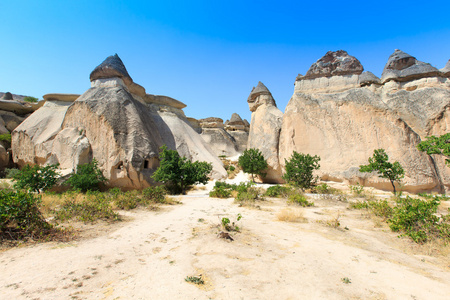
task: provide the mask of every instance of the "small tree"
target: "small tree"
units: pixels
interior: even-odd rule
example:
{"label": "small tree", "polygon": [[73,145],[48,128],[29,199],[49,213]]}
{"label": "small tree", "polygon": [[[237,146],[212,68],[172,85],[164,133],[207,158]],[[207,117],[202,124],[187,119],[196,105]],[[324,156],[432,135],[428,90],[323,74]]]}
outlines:
{"label": "small tree", "polygon": [[246,150],[245,150],[238,160],[238,164],[242,167],[243,171],[252,175],[252,180],[254,183],[254,175],[259,175],[264,177],[266,174],[263,172],[268,166],[267,162],[259,149],[251,148]]}
{"label": "small tree", "polygon": [[48,189],[49,189],[55,185],[60,175],[56,172],[58,165],[49,165],[42,167],[38,165],[31,166],[27,164],[20,172],[16,173],[13,177],[15,181],[14,187],[17,189],[27,189],[39,193]]}
{"label": "small tree", "polygon": [[299,153],[294,151],[290,159],[288,160],[285,159],[285,174],[282,176],[285,181],[299,187],[303,190],[311,187],[315,185],[317,181],[318,177],[313,175],[313,171],[320,168],[319,160],[320,162],[320,157],[316,155],[312,156],[308,154]]}
{"label": "small tree", "polygon": [[359,171],[362,172],[371,172],[376,171],[381,178],[389,179],[393,188],[394,193],[396,193],[395,181],[399,183],[404,176],[404,170],[398,161],[392,163],[388,162],[389,158],[384,149],[375,149],[373,156],[368,159],[369,163],[368,165],[361,165]]}
{"label": "small tree", "polygon": [[92,162],[86,164],[78,165],[76,173],[71,176],[66,182],[68,184],[72,187],[72,189],[80,190],[83,192],[90,190],[98,190],[100,184],[105,182],[107,179],[103,175],[101,170],[99,169],[97,160],[93,158]]}
{"label": "small tree", "polygon": [[419,151],[425,152],[430,155],[432,154],[436,154],[443,155],[446,159],[446,164],[450,165],[450,133],[448,133],[438,137],[434,136],[426,137],[426,140],[419,143],[417,147]]}
{"label": "small tree", "polygon": [[185,157],[181,157],[176,150],[169,150],[164,144],[160,149],[160,165],[153,175],[152,178],[156,181],[168,184],[170,189],[175,193],[180,193],[185,194],[188,187],[198,183],[206,184],[209,179],[208,175],[212,170],[212,164],[210,163],[196,161],[192,162]]}
{"label": "small tree", "polygon": [[34,103],[38,102],[38,98],[29,96],[26,97],[22,100],[26,102]]}

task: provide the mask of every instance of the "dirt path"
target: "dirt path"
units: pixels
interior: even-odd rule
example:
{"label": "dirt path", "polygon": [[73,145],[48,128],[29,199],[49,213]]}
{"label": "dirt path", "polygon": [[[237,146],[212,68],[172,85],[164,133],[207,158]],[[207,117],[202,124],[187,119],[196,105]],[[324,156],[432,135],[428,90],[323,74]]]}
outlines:
{"label": "dirt path", "polygon": [[[388,243],[396,237],[380,228],[375,230],[371,220],[358,218],[358,212],[348,211],[339,203],[327,207],[319,205],[313,208],[303,210],[308,223],[286,223],[277,220],[276,213],[286,206],[281,200],[271,200],[264,204],[260,209],[239,207],[230,199],[214,199],[199,195],[182,196],[183,204],[165,208],[160,211],[139,211],[130,213],[134,220],[125,223],[119,229],[99,237],[70,243],[50,243],[8,250],[0,254],[0,299],[7,299],[368,299],[448,299],[450,292],[450,266],[439,267],[431,263],[434,258],[407,254]],[[217,226],[223,216],[232,219],[239,213],[244,217],[240,222],[243,231],[233,235],[235,241],[231,242],[217,237]],[[331,228],[314,221],[328,218],[336,211],[341,211],[341,228],[347,227],[349,230]],[[185,276],[201,275],[205,281],[205,285],[199,286],[185,282]],[[343,283],[342,278],[348,278],[352,283]]]}

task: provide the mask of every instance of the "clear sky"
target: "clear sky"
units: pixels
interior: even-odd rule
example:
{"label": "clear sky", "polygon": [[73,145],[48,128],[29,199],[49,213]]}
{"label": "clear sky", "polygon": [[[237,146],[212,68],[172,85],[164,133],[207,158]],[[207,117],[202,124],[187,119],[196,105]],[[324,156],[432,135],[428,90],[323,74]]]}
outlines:
{"label": "clear sky", "polygon": [[228,119],[234,111],[251,121],[246,100],[253,86],[262,81],[272,93],[280,110],[284,110],[293,92],[295,77],[306,72],[311,65],[328,51],[343,49],[360,60],[365,69],[379,76],[390,54],[397,48],[441,69],[450,58],[450,1],[280,1],[171,1],[65,0],[13,1],[0,0],[0,91],[33,96],[40,98],[47,93],[82,93],[90,87],[89,73],[108,56],[116,53],[120,56],[134,81],[146,88],[147,93],[171,96],[188,105],[184,110],[187,116],[201,118],[213,116]]}

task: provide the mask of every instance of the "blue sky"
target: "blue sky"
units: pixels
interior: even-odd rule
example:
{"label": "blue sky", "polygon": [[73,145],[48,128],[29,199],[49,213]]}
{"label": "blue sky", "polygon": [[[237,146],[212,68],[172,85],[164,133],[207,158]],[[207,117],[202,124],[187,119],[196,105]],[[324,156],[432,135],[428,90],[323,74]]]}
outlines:
{"label": "blue sky", "polygon": [[379,76],[390,54],[397,48],[441,69],[450,58],[450,1],[265,1],[96,1],[92,0],[60,1],[4,1],[0,2],[1,19],[0,32],[0,91],[33,96],[40,98],[47,93],[82,93],[90,87],[89,73],[108,56],[118,52],[134,81],[146,88],[147,93],[171,96],[188,105],[184,110],[187,116],[198,118],[214,116],[228,119],[234,111],[250,121],[250,114],[246,100],[253,86],[262,81],[272,92],[279,108],[283,111],[293,92],[295,76],[305,74],[310,65],[330,50],[343,49],[360,60],[365,69]]}

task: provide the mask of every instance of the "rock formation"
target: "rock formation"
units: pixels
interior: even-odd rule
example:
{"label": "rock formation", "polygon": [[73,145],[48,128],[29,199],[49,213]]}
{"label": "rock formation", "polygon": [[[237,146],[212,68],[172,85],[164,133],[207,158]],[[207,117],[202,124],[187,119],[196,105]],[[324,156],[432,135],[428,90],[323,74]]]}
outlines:
{"label": "rock formation", "polygon": [[190,126],[181,109],[186,105],[170,97],[145,94],[144,88],[133,82],[119,57],[115,55],[109,57],[90,74],[91,88],[80,96],[74,95],[47,94],[45,105],[34,113],[15,129],[12,135],[12,145],[14,152],[14,161],[20,165],[33,164],[59,163],[62,168],[75,169],[79,164],[88,162],[95,158],[111,186],[126,188],[143,188],[153,183],[151,176],[159,165],[158,153],[161,146],[165,144],[171,149],[175,149],[182,155],[194,160],[207,161],[213,163],[213,176],[217,178],[227,174],[218,158],[214,156],[204,141]]}
{"label": "rock formation", "polygon": [[13,97],[11,93],[10,92],[6,92],[2,97],[3,100],[13,100]]}
{"label": "rock formation", "polygon": [[282,182],[281,175],[281,167],[279,161],[279,152],[278,154],[280,132],[282,124],[283,113],[278,109],[271,93],[263,83],[259,82],[257,86],[253,88],[248,98],[249,107],[252,112],[247,149],[256,148],[260,150],[267,161],[269,166],[266,176],[260,179],[264,182],[273,183],[278,183]]}
{"label": "rock formation", "polygon": [[233,138],[238,152],[241,153],[247,149],[248,138],[249,134],[249,125],[247,121],[242,119],[237,113],[233,113],[229,121],[225,122],[225,126],[224,128]]}
{"label": "rock formation", "polygon": [[[320,174],[323,179],[341,181],[355,182],[390,190],[389,182],[374,175],[358,172],[359,165],[366,164],[374,149],[385,148],[390,159],[399,161],[406,171],[403,190],[416,192],[426,190],[442,191],[450,187],[450,173],[440,157],[431,157],[417,150],[416,146],[425,137],[432,134],[437,135],[449,132],[450,124],[449,110],[450,98],[450,82],[445,68],[440,71],[427,64],[397,49],[389,58],[382,75],[381,80],[369,72],[362,73],[362,66],[356,62],[348,63],[349,59],[338,59],[332,68],[326,64],[313,64],[307,74],[326,74],[332,77],[298,77],[295,83],[295,91],[286,108],[280,136],[279,157],[281,164],[295,151],[320,156]],[[339,51],[334,54],[327,53],[319,62],[326,62],[335,57],[342,57],[344,51]],[[332,70],[345,70],[340,73]]]}
{"label": "rock formation", "polygon": [[224,128],[224,124],[222,119],[213,117],[198,120],[201,128],[201,136],[212,149],[216,156],[220,156],[224,155],[230,157],[234,156],[239,155],[238,148],[234,139]]}

